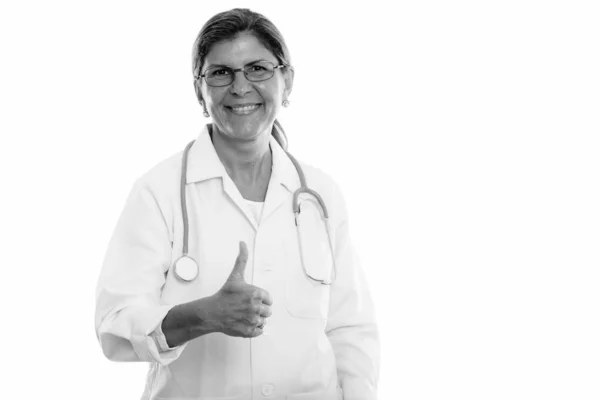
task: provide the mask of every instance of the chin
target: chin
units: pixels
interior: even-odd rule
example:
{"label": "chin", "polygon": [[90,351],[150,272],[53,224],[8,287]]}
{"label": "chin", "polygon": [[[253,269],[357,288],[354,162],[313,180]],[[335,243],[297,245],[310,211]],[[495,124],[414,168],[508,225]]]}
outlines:
{"label": "chin", "polygon": [[233,124],[227,124],[226,126],[225,135],[237,139],[244,139],[248,140],[257,138],[260,134],[268,129],[268,124],[245,124],[241,125]]}

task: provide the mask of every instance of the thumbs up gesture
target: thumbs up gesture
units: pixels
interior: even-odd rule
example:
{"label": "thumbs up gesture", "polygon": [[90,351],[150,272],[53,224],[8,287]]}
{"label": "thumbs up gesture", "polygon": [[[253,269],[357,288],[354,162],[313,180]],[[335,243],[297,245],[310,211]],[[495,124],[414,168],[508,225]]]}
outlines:
{"label": "thumbs up gesture", "polygon": [[244,282],[244,274],[248,257],[248,250],[245,242],[240,242],[239,252],[232,270],[228,278],[222,287],[213,297],[214,302],[213,315],[219,323],[219,331],[231,336],[251,338],[261,335],[267,317],[271,316],[272,297],[267,291]]}

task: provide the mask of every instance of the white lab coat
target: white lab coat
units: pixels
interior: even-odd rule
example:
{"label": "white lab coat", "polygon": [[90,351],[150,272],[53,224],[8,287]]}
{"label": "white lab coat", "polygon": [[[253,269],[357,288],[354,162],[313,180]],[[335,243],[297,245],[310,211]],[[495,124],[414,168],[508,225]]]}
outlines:
{"label": "white lab coat", "polygon": [[[98,282],[95,323],[98,338],[105,356],[114,361],[145,361],[151,363],[142,399],[253,400],[263,399],[296,400],[375,400],[379,363],[379,341],[371,297],[350,241],[346,209],[341,195],[335,183],[321,171],[301,163],[309,187],[317,191],[326,203],[330,216],[336,265],[336,279],[330,287],[309,280],[302,269],[292,206],[292,194],[301,185],[295,167],[274,139],[270,141],[273,165],[261,220],[257,224],[232,180],[228,176],[213,147],[208,131],[205,127],[188,153],[187,202],[189,221],[189,255],[199,263],[200,273],[195,281],[186,284],[174,276],[172,266],[182,253],[183,226],[179,194],[182,152],[159,164],[138,180],[134,185],[110,242]],[[239,241],[247,242],[249,253],[245,276],[246,282],[267,290],[273,297],[272,316],[268,318],[264,334],[252,339],[233,337],[218,333],[204,335],[173,349],[168,349],[160,330],[161,321],[174,305],[212,295],[220,289],[233,268]]]}

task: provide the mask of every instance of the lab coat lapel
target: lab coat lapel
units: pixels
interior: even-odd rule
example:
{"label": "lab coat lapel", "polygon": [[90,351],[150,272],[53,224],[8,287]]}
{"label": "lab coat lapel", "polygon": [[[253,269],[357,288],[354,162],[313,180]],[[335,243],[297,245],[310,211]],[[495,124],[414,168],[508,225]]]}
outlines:
{"label": "lab coat lapel", "polygon": [[[270,141],[270,146],[272,154],[272,171],[262,215],[261,222],[266,220],[271,214],[290,199],[293,193],[300,185],[299,179],[295,168],[285,152],[280,146],[276,140],[272,137]],[[291,204],[290,206],[290,212],[292,212]]]}

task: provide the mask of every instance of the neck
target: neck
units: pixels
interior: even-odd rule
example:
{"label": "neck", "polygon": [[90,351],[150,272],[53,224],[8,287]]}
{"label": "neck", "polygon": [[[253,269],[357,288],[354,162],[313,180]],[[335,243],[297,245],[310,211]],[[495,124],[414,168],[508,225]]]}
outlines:
{"label": "neck", "polygon": [[231,138],[222,134],[213,123],[212,133],[211,137],[216,151],[228,175],[236,182],[243,182],[247,184],[252,184],[270,175],[272,159],[269,144],[270,134],[266,132],[250,140],[244,140]]}

